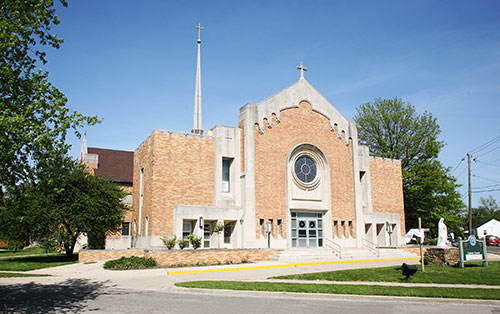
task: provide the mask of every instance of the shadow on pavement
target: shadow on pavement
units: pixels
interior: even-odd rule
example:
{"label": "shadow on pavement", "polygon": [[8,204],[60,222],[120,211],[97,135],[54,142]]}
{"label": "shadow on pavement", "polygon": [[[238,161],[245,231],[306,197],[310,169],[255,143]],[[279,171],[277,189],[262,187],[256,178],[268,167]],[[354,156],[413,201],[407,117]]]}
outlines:
{"label": "shadow on pavement", "polygon": [[0,285],[0,313],[77,313],[83,311],[86,307],[85,301],[96,299],[100,295],[104,294],[105,282],[99,282],[83,279],[72,279],[56,284],[38,284],[33,282],[25,284]]}

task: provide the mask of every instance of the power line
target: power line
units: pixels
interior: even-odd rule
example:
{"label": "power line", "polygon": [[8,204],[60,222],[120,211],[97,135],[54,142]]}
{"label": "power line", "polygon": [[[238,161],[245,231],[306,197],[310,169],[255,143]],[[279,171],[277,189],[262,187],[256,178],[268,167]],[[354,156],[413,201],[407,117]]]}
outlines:
{"label": "power line", "polygon": [[[476,161],[481,163],[487,165],[498,167],[500,167],[500,165],[497,165],[492,163],[484,162],[480,160],[476,160]],[[476,168],[476,170],[484,167],[486,166],[481,166],[483,167]]]}
{"label": "power line", "polygon": [[472,193],[480,193],[489,192],[500,191],[500,188],[496,189],[492,189],[479,191],[472,191]]}
{"label": "power line", "polygon": [[491,179],[483,177],[476,175],[472,175],[475,177],[490,181],[497,183],[500,183],[500,181],[498,181]]}
{"label": "power line", "polygon": [[481,157],[496,150],[500,148],[500,146],[499,146],[495,147],[495,148],[491,150],[476,157],[477,158]]}
{"label": "power line", "polygon": [[491,145],[500,140],[500,135],[497,135],[497,136],[485,143],[474,149],[469,152],[472,153],[477,153],[484,149],[490,145]]}
{"label": "power line", "polygon": [[500,182],[499,184],[495,184],[486,186],[477,187],[474,189],[479,189],[490,188],[498,186],[500,186]]}
{"label": "power line", "polygon": [[453,170],[450,174],[451,175],[454,173],[464,160],[466,158],[462,158],[460,161]]}

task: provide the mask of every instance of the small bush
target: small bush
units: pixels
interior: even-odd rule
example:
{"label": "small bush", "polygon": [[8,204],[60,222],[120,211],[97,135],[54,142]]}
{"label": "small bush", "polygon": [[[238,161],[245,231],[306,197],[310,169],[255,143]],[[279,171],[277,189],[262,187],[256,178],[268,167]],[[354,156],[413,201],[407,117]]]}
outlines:
{"label": "small bush", "polygon": [[118,259],[105,262],[104,267],[105,269],[120,270],[140,269],[153,268],[157,267],[157,262],[152,258],[139,257],[135,256],[129,257],[122,257]]}
{"label": "small bush", "polygon": [[202,240],[201,237],[198,237],[191,234],[192,235],[188,235],[188,237],[187,237],[192,246],[194,250],[199,249],[197,248],[201,247]]}
{"label": "small bush", "polygon": [[161,239],[165,246],[170,250],[175,247],[176,243],[177,243],[177,239],[175,235],[174,236],[168,237],[161,237]]}
{"label": "small bush", "polygon": [[184,239],[178,239],[177,242],[178,245],[181,250],[185,248],[185,247],[189,245],[189,241]]}

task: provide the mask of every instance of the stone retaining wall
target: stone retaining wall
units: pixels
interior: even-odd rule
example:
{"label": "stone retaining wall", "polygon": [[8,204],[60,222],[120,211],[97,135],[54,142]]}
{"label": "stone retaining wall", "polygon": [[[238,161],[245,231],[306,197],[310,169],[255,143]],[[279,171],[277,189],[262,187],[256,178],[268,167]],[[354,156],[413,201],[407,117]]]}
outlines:
{"label": "stone retaining wall", "polygon": [[433,264],[445,264],[453,266],[459,263],[460,259],[459,254],[459,248],[455,247],[429,247],[426,251],[424,256],[429,258],[429,262]]}
{"label": "stone retaining wall", "polygon": [[233,263],[238,263],[265,260],[271,260],[277,256],[279,252],[278,250],[235,250],[225,249],[203,250],[182,250],[160,251],[151,251],[139,249],[135,250],[114,251],[98,250],[84,250],[79,253],[79,262],[93,262],[101,260],[117,259],[121,257],[138,256],[150,257],[156,260],[160,266],[165,267],[181,265],[216,264]]}

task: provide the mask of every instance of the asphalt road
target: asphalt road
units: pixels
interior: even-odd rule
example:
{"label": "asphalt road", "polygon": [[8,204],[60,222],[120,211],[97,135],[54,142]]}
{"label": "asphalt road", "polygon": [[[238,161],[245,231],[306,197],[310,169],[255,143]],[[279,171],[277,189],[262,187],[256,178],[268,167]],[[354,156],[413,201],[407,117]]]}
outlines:
{"label": "asphalt road", "polygon": [[500,256],[500,246],[487,246],[487,252],[490,253],[499,254]]}
{"label": "asphalt road", "polygon": [[370,299],[351,297],[351,298],[332,296],[289,295],[266,293],[248,295],[244,292],[239,293],[225,292],[221,293],[203,292],[191,293],[135,290],[110,287],[102,283],[82,279],[70,280],[56,284],[42,284],[29,283],[9,285],[0,285],[0,313],[146,313],[150,314],[161,313],[207,313],[239,313],[243,314],[254,313],[288,314],[295,313],[367,313],[371,314],[380,313],[403,313],[407,314],[438,313],[472,313],[476,314],[489,313],[500,313],[500,305],[482,304],[470,304]]}

